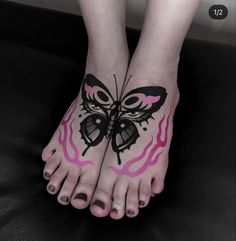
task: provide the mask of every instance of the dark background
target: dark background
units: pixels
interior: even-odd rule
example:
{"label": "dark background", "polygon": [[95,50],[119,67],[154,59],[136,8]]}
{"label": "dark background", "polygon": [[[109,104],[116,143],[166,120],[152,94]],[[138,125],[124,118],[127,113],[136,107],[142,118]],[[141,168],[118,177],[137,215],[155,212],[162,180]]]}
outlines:
{"label": "dark background", "polygon": [[[182,49],[178,81],[181,97],[174,119],[174,133],[170,153],[170,161],[164,192],[152,199],[150,205],[141,211],[139,216],[134,219],[125,218],[117,222],[109,218],[98,219],[92,216],[88,210],[77,210],[69,206],[64,207],[57,203],[56,198],[49,195],[46,191],[46,181],[42,178],[43,163],[40,157],[41,150],[46,145],[70,103],[76,96],[84,74],[87,45],[86,33],[81,17],[0,1],[0,8],[0,205],[0,241],[7,241],[75,241],[217,241],[235,241],[235,126],[236,121],[235,102],[236,83],[235,78],[235,48],[227,46],[205,42],[186,40]],[[139,32],[128,30],[130,50],[134,50],[139,36]]]}

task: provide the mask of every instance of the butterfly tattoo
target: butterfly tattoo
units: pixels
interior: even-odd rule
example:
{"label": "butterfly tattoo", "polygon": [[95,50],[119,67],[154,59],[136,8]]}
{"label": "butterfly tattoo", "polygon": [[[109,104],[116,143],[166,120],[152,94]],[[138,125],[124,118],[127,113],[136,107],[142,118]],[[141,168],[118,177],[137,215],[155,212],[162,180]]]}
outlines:
{"label": "butterfly tattoo", "polygon": [[107,87],[92,74],[87,74],[83,82],[81,91],[83,103],[82,101],[83,110],[85,110],[87,115],[80,124],[80,131],[82,138],[87,146],[82,155],[86,153],[89,148],[97,145],[105,138],[110,139],[113,151],[117,154],[118,164],[121,164],[120,154],[135,144],[140,135],[137,126],[138,123],[141,127],[142,122],[146,121],[147,123],[150,118],[154,119],[152,116],[153,113],[159,110],[164,103],[167,95],[165,88],[157,86],[140,87],[132,90],[125,95],[124,92],[127,85],[132,76],[128,80],[123,82],[120,96],[118,96],[118,88],[115,74],[114,76],[116,91],[116,99],[114,99]]}

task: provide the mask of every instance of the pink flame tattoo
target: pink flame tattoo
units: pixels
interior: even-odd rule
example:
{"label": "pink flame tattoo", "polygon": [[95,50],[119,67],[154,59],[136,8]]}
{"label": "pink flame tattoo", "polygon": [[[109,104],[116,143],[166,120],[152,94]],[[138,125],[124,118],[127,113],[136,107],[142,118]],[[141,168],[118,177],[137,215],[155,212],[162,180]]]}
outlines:
{"label": "pink flame tattoo", "polygon": [[[75,119],[74,119],[71,121],[72,116],[77,106],[77,99],[73,101],[67,112],[63,118],[60,124],[59,130],[59,134],[58,141],[61,145],[63,150],[64,155],[67,161],[68,161],[77,165],[82,166],[89,164],[95,165],[94,164],[92,161],[86,160],[80,160],[79,157],[79,151],[74,142],[72,136],[73,136],[73,132],[72,125]],[[67,145],[67,138],[69,138],[69,143],[74,152],[74,156],[72,158],[68,150]],[[62,129],[63,131],[63,136],[62,133]],[[68,126],[69,124],[69,128]]]}
{"label": "pink flame tattoo", "polygon": [[[119,169],[113,166],[111,166],[107,167],[111,169],[118,175],[126,175],[132,177],[138,176],[139,175],[145,171],[149,166],[152,166],[156,164],[159,159],[159,158],[163,152],[163,150],[160,151],[160,149],[165,147],[167,143],[167,136],[169,125],[169,121],[170,113],[167,118],[167,121],[166,126],[164,132],[164,137],[163,141],[161,138],[162,132],[162,126],[165,119],[165,114],[163,117],[160,121],[158,125],[158,133],[156,137],[156,142],[152,147],[153,141],[153,137],[152,139],[145,147],[142,153],[138,156],[126,162],[126,164],[122,167],[124,168]],[[146,155],[148,151],[149,149],[149,152],[146,160],[141,167],[134,171],[129,170],[132,166],[132,165],[142,160]]]}

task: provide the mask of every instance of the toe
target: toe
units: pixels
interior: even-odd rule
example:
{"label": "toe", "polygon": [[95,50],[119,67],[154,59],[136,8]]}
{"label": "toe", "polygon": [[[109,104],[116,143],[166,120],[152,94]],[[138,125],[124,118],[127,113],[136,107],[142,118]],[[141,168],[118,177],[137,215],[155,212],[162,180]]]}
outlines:
{"label": "toe", "polygon": [[113,193],[113,200],[110,215],[111,218],[116,219],[120,219],[124,216],[125,212],[125,201],[127,190],[127,186],[128,188],[127,182],[117,181],[114,188]]}
{"label": "toe", "polygon": [[131,218],[137,216],[138,212],[139,212],[138,207],[138,186],[135,184],[131,183],[128,188],[128,190],[126,200],[126,215]]}
{"label": "toe", "polygon": [[55,171],[59,165],[60,164],[60,160],[58,156],[55,154],[51,156],[47,161],[44,168],[43,174],[45,179],[49,180],[51,176]]}
{"label": "toe", "polygon": [[148,203],[150,199],[151,193],[151,182],[147,182],[146,180],[141,180],[139,188],[139,206],[140,208],[145,207]]}
{"label": "toe", "polygon": [[95,172],[93,172],[89,171],[91,172],[86,172],[82,174],[78,183],[76,186],[72,196],[71,201],[72,206],[78,209],[82,209],[86,208],[89,204],[90,202],[96,186],[98,174]]}
{"label": "toe", "polygon": [[76,168],[72,167],[69,171],[64,183],[58,195],[58,202],[63,205],[68,205],[70,201],[71,197],[72,194],[78,180],[80,172],[79,168]]}
{"label": "toe", "polygon": [[164,188],[164,180],[160,178],[155,177],[152,182],[152,188],[151,186],[152,192],[153,196],[154,195],[158,194],[162,192]]}
{"label": "toe", "polygon": [[47,161],[53,154],[55,152],[56,146],[54,141],[52,141],[42,150],[41,157],[43,161]]}
{"label": "toe", "polygon": [[58,191],[63,181],[67,175],[68,171],[68,168],[62,165],[60,165],[60,166],[56,171],[51,177],[49,182],[47,186],[47,189],[50,194],[56,194]]}
{"label": "toe", "polygon": [[116,179],[115,177],[105,173],[102,173],[104,174],[100,176],[95,192],[93,196],[90,208],[91,213],[95,216],[98,217],[103,217],[107,216],[110,212],[111,208],[111,204],[112,200],[111,201],[112,195],[112,194]]}

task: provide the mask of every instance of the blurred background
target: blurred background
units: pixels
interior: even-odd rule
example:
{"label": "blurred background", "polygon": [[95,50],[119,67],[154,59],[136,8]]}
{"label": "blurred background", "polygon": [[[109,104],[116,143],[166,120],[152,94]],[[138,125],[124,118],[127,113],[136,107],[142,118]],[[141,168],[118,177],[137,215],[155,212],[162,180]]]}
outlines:
{"label": "blurred background", "polygon": [[[236,46],[236,0],[202,0],[201,6],[198,10],[191,26],[189,32],[187,36],[189,38],[199,39],[221,43],[232,45]],[[70,13],[75,14],[80,14],[78,0],[9,0],[15,2],[56,10]],[[143,18],[145,7],[145,0],[127,0],[127,26],[138,29],[140,29],[142,25]],[[213,19],[209,16],[208,12],[210,7],[216,4],[220,4],[226,6],[228,10],[228,15],[225,19],[219,20]]]}

